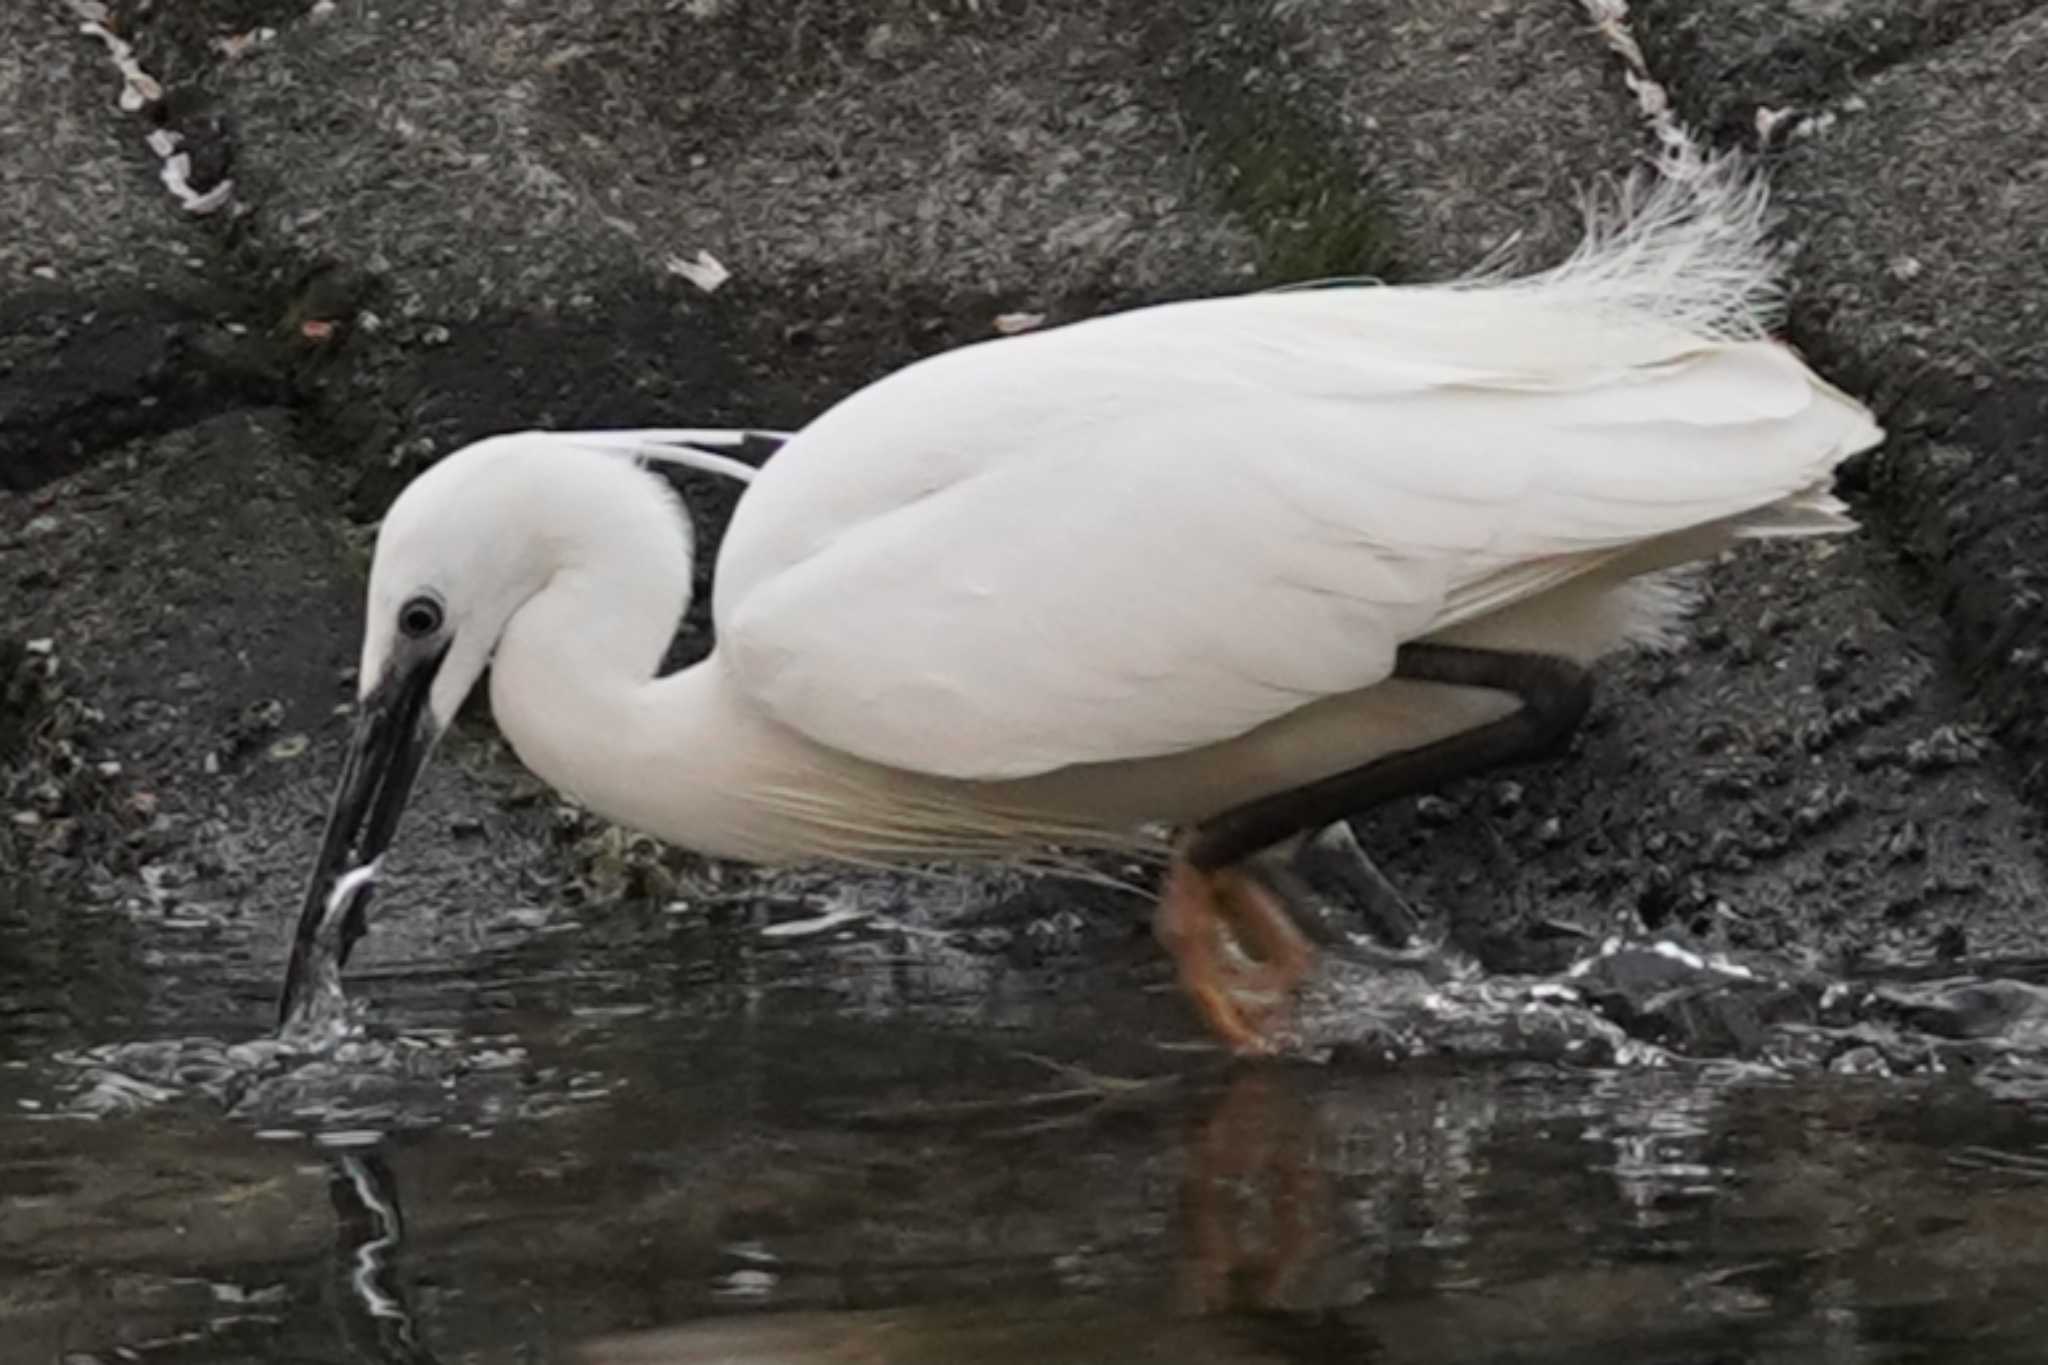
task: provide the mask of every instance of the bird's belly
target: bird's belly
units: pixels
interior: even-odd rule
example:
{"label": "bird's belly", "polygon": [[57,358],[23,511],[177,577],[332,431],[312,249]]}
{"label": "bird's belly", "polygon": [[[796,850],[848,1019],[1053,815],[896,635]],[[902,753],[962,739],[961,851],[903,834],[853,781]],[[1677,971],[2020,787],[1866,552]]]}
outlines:
{"label": "bird's belly", "polygon": [[1514,710],[1515,700],[1500,693],[1392,679],[1352,693],[1320,700],[1228,741],[1158,758],[1077,766],[1019,782],[998,784],[995,799],[1115,828],[1149,822],[1192,824],[1253,800],[1360,767],[1393,752],[1418,747],[1480,725]]}
{"label": "bird's belly", "polygon": [[[1001,799],[1115,827],[1144,822],[1195,823],[1250,801],[1360,767],[1393,752],[1416,748],[1487,723],[1513,711],[1519,702],[1505,693],[1392,678],[1347,694],[1323,698],[1227,741],[1167,756],[1073,767],[999,787]],[[1472,647],[1547,653],[1587,663],[1630,641],[1666,636],[1683,599],[1664,584],[1644,579],[1621,584],[1583,580],[1431,638]]]}
{"label": "bird's belly", "polygon": [[[623,740],[604,752],[556,754],[522,732],[543,729],[514,709],[499,716],[530,766],[611,818],[704,853],[765,863],[839,857],[878,861],[1010,855],[1045,843],[1136,842],[1142,826],[1194,824],[1246,802],[1368,764],[1381,756],[1439,740],[1506,715],[1518,702],[1503,693],[1392,679],[1310,703],[1239,736],[1176,754],[1071,767],[1012,782],[961,781],[872,765],[810,743],[739,700],[714,662],[655,683],[645,701],[656,722],[611,725],[607,733],[633,737],[663,730],[657,740]],[[1648,638],[1668,629],[1675,597],[1640,585],[1579,582],[1434,637],[1470,646],[1547,652],[1586,662],[1632,638]],[[675,717],[689,717],[690,733],[678,729]]]}

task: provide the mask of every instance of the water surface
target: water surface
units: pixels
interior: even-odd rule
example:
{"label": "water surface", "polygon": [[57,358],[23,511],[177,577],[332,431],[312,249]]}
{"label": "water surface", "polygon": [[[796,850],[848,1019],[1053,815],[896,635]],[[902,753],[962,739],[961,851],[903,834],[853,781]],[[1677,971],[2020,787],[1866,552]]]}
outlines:
{"label": "water surface", "polygon": [[1841,1362],[2039,1359],[2048,1320],[2048,1130],[2029,1061],[2030,986],[2006,970],[1991,1025],[1918,1010],[1912,981],[1842,1017],[1839,991],[1778,1021],[1803,1057],[1686,1058],[1531,984],[1428,980],[1311,1005],[1379,1022],[1317,1060],[1240,1066],[1203,1050],[1141,931],[1037,963],[903,923],[780,938],[744,911],[557,923],[463,958],[388,963],[352,986],[368,1013],[354,1052],[297,1058],[260,1044],[276,963],[229,928],[98,926],[21,914],[0,972],[0,1290],[14,1360],[192,1362],[1458,1361]]}

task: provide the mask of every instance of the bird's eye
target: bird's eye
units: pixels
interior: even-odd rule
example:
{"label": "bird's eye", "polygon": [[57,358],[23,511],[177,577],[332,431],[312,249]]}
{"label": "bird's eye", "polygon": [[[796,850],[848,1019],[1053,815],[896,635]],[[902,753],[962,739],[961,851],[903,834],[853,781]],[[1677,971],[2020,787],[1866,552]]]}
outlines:
{"label": "bird's eye", "polygon": [[410,599],[401,608],[398,617],[399,626],[404,635],[413,639],[422,639],[432,636],[441,628],[444,616],[441,604],[431,596],[421,595]]}

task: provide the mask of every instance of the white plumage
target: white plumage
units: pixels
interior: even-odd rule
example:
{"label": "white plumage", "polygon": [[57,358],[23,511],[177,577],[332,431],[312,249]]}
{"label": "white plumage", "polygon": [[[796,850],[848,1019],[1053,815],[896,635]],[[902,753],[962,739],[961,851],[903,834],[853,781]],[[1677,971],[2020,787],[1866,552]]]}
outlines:
{"label": "white plumage", "polygon": [[[1500,712],[1500,698],[1394,685],[1373,698],[1401,642],[1431,637],[1534,646],[1581,660],[1670,631],[1679,595],[1636,577],[1704,556],[1741,534],[1834,531],[1850,526],[1825,490],[1833,466],[1881,438],[1868,413],[1763,334],[1775,279],[1757,186],[1726,164],[1640,200],[1553,272],[1439,286],[1300,289],[1164,305],[963,348],[917,363],[853,395],[793,437],[754,480],[728,530],[714,580],[718,650],[689,683],[649,681],[688,584],[681,520],[652,479],[596,451],[672,456],[660,433],[527,434],[477,443],[422,477],[393,508],[378,552],[376,599],[434,584],[453,599],[486,586],[432,567],[467,530],[488,538],[496,583],[553,584],[456,634],[463,663],[482,663],[505,626],[493,694],[513,743],[539,771],[619,819],[712,851],[763,857],[993,851],[986,836],[1014,822],[1021,838],[1201,815]],[[665,696],[639,727],[590,687],[600,672]],[[373,601],[362,676],[377,677],[379,604]],[[589,579],[574,611],[549,609],[552,598]],[[676,719],[691,707],[723,728],[709,734]],[[705,798],[733,808],[692,827]],[[437,711],[468,677],[441,678]]]}
{"label": "white plumage", "polygon": [[[1554,273],[1505,285],[1291,291],[1168,305],[939,355],[860,392],[799,434],[764,472],[733,522],[719,565],[714,612],[736,685],[778,720],[819,743],[885,765],[971,780],[1022,778],[1072,765],[1149,758],[1221,743],[1306,705],[1380,681],[1398,646],[1528,602],[1629,552],[1634,573],[1697,557],[1737,534],[1847,529],[1825,487],[1834,464],[1880,438],[1867,413],[1761,334],[1771,278],[1755,188],[1723,168],[1700,184],[1673,186]],[[1557,606],[1602,622],[1553,622],[1565,652],[1581,658],[1667,630],[1670,594],[1636,593],[1626,605],[1580,594]]]}
{"label": "white plumage", "polygon": [[1154,309],[942,356],[874,386],[797,436],[755,482],[730,530],[713,600],[726,656],[741,687],[778,719],[817,741],[876,762],[968,779],[1017,778],[1079,763],[1151,757],[1222,741],[1313,701],[1380,681],[1399,646],[1536,596],[1622,550],[1799,497],[1870,434],[1868,419],[1771,342],[1697,344],[1628,368],[1571,373],[1536,355],[1521,373],[1461,365],[1446,327],[1431,352],[1413,330],[1388,347],[1378,317],[1410,322],[1448,304],[1475,326],[1570,339],[1540,297],[1391,290],[1267,295]]}
{"label": "white plumage", "polygon": [[431,712],[444,725],[490,659],[497,718],[527,764],[607,816],[706,852],[759,859],[1014,854],[1040,840],[1122,841],[1144,822],[1188,823],[1486,722],[1514,709],[1507,694],[1389,678],[1398,648],[1418,639],[1545,653],[1580,662],[1671,634],[1682,599],[1664,573],[1746,536],[1822,534],[1851,526],[1827,489],[1836,464],[1882,439],[1869,413],[1765,335],[1778,288],[1759,185],[1725,162],[1629,199],[1554,271],[1433,286],[1302,289],[1170,304],[968,347],[922,361],[854,394],[788,440],[743,496],[715,569],[716,652],[673,678],[652,676],[687,601],[691,552],[686,521],[666,487],[620,452],[742,475],[744,466],[676,444],[706,433],[529,433],[478,442],[425,473],[393,505],[378,542],[361,673],[366,691],[392,670],[400,609],[424,592],[447,606]]}

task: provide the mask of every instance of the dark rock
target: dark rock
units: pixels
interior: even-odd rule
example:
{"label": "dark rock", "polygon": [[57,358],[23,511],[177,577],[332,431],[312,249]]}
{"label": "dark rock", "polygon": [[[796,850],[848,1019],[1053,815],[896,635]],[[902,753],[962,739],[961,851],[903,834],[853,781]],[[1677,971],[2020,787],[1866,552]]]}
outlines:
{"label": "dark rock", "polygon": [[1691,1055],[1757,1057],[1777,1039],[1774,1030],[1783,1025],[1814,1023],[1825,982],[1800,975],[1781,963],[1760,968],[1708,956],[1669,939],[1612,944],[1573,968],[1569,980],[1575,990],[1633,1036],[1644,1038]]}
{"label": "dark rock", "polygon": [[[76,821],[77,847],[37,853],[35,875],[53,885],[110,872],[134,879],[148,867],[150,895],[172,888],[224,915],[251,915],[261,962],[251,968],[268,993],[276,941],[288,928],[348,727],[338,673],[355,649],[361,585],[336,517],[333,484],[293,448],[284,414],[260,411],[214,419],[129,450],[45,490],[48,504],[0,496],[0,580],[31,558],[55,571],[56,588],[27,604],[15,628],[48,643],[69,713],[83,717],[67,768],[32,752],[33,782],[92,782],[89,796],[64,794],[62,812]],[[433,910],[515,902],[513,875],[527,845],[462,763],[431,764],[394,861],[395,896],[409,909],[382,922],[368,956],[407,955],[442,928]],[[461,819],[491,830],[490,857],[446,832]],[[276,748],[278,735],[306,737],[304,749]]]}
{"label": "dark rock", "polygon": [[159,297],[140,295],[87,298],[46,288],[0,298],[0,488],[28,489],[79,466],[92,455],[137,435],[174,430],[210,413],[278,401],[285,389],[280,375],[266,369],[263,359],[217,319]]}
{"label": "dark rock", "polygon": [[2040,343],[2048,292],[2040,267],[2040,224],[2048,213],[2048,177],[2042,169],[2035,92],[2048,80],[2048,14],[2025,0],[1958,5],[1922,0],[1789,7],[1757,0],[1637,4],[1642,39],[1676,93],[1681,114],[1732,130],[1750,119],[1757,104],[1808,106],[1824,120],[1786,146],[1773,175],[1801,250],[1795,277],[1794,332],[1801,347],[1878,405],[1897,436],[1864,472],[1870,503],[1934,580],[1968,687],[2020,764],[2029,798],[2048,797],[2048,721],[2037,703],[2041,679],[2034,645],[2048,629],[2048,600],[2035,585],[2048,577],[2048,497],[2035,473],[2048,432],[2048,367]]}
{"label": "dark rock", "polygon": [[1756,136],[1759,108],[1790,109],[1801,115],[1824,115],[1855,94],[1870,75],[1995,30],[2037,8],[2033,0],[1982,0],[1962,6],[1942,0],[1855,0],[1855,4],[1815,0],[1788,4],[1749,0],[1636,0],[1630,6],[1634,29],[1660,79],[1680,97],[1682,111],[1720,141],[1746,141]]}
{"label": "dark rock", "polygon": [[1916,1030],[1951,1039],[1965,1039],[2009,1036],[2024,1025],[2037,1035],[2048,1028],[2048,988],[2016,980],[1961,979],[1913,985],[1886,985],[1871,992],[1875,1003]]}

